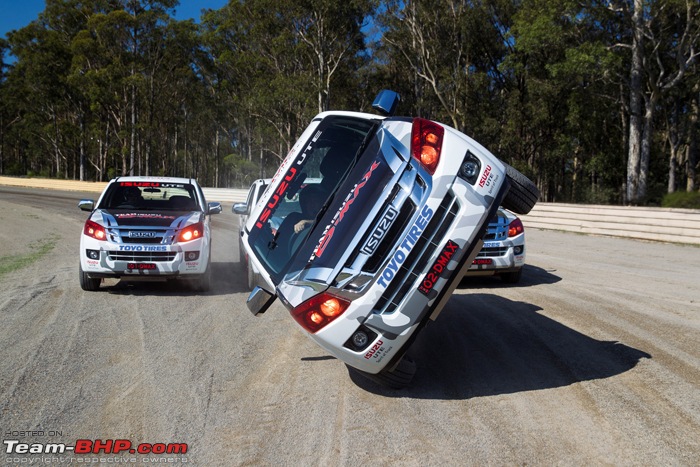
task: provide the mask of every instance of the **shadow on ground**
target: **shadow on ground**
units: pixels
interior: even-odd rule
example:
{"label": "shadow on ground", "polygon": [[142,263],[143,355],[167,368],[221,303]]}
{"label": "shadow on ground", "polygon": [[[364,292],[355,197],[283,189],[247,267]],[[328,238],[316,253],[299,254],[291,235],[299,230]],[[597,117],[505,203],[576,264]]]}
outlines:
{"label": "shadow on ground", "polygon": [[532,265],[527,264],[523,266],[522,275],[520,281],[514,284],[504,282],[498,275],[482,276],[473,276],[467,275],[461,282],[458,288],[461,289],[481,287],[493,288],[502,287],[514,288],[515,287],[527,287],[545,284],[553,284],[561,281],[561,277],[554,274],[555,270],[548,270]]}
{"label": "shadow on ground", "polygon": [[206,292],[200,292],[194,289],[188,281],[178,280],[159,281],[155,282],[147,281],[132,281],[124,279],[118,280],[111,279],[103,283],[100,290],[115,294],[147,296],[189,296],[198,295],[209,296],[224,295],[249,292],[246,282],[247,280],[245,271],[239,262],[211,262],[212,272],[212,281],[210,290]]}
{"label": "shadow on ground", "polygon": [[428,324],[409,350],[409,354],[417,363],[417,372],[410,386],[401,390],[393,390],[377,385],[351,369],[350,376],[357,385],[370,392],[390,397],[410,397],[426,399],[464,399],[562,387],[580,382],[613,377],[634,368],[641,359],[652,358],[649,354],[618,342],[593,339],[539,313],[540,308],[528,303],[512,301],[496,295],[475,293],[453,296],[437,321]]}

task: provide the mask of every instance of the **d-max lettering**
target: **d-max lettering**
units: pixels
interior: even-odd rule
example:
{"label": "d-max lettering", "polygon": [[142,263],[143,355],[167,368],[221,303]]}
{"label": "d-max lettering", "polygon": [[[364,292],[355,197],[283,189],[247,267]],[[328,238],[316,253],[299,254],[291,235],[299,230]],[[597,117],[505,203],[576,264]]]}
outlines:
{"label": "d-max lettering", "polygon": [[325,231],[323,236],[320,241],[318,246],[314,252],[314,257],[321,257],[327,246],[333,236],[336,227],[343,219],[345,215],[362,189],[367,183],[375,170],[379,166],[379,162],[374,161],[367,172],[365,173],[360,182],[356,184],[351,192],[349,193],[340,209],[334,217],[331,226]]}

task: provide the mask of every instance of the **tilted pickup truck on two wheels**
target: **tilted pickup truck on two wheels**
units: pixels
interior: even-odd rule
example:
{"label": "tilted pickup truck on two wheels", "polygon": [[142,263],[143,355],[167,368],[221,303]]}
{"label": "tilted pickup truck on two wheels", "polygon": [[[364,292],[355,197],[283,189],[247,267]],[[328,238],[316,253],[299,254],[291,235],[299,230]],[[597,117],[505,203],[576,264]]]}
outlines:
{"label": "tilted pickup truck on two wheels", "polygon": [[415,363],[404,355],[417,333],[431,319],[435,319],[479,251],[486,227],[501,205],[514,212],[526,215],[540,196],[532,181],[501,161],[473,139],[444,124],[421,118],[393,116],[400,98],[393,91],[382,91],[372,106],[384,115],[341,111],[322,112],[313,119],[285,159],[258,203],[252,209],[241,234],[243,247],[263,279],[264,287],[255,287],[247,302],[255,316],[265,311],[278,297],[299,325],[318,345],[366,377],[391,387],[404,387],[415,374]]}

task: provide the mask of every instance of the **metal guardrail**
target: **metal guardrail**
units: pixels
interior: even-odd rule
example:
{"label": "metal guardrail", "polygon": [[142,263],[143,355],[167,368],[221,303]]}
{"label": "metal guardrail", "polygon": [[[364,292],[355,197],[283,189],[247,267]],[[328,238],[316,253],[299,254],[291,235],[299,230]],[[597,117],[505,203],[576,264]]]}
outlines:
{"label": "metal guardrail", "polygon": [[[526,228],[533,228],[629,238],[644,240],[700,245],[700,210],[663,208],[545,203],[539,202],[528,215],[520,216]],[[101,193],[106,186],[105,182],[87,182],[33,178],[0,177],[0,185],[4,185],[62,190]],[[203,191],[208,201],[218,201],[224,203],[244,202],[248,191],[244,189],[210,188],[204,187]]]}
{"label": "metal guardrail", "polygon": [[528,215],[520,216],[525,227],[590,234],[630,238],[643,240],[700,245],[700,210],[690,209],[592,205],[583,205],[556,203],[537,203]]}
{"label": "metal guardrail", "polygon": [[[104,182],[86,182],[67,180],[12,177],[0,176],[0,185],[50,189],[66,191],[87,192],[101,193],[108,183]],[[203,187],[204,194],[208,201],[217,201],[225,203],[245,202],[248,190],[241,189],[213,188]]]}

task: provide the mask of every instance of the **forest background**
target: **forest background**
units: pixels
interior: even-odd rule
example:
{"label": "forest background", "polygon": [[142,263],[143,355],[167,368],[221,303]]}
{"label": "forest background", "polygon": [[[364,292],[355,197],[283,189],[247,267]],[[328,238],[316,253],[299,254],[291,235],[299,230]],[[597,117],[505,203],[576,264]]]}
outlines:
{"label": "forest background", "polygon": [[698,141],[700,105],[700,3],[696,0],[306,0],[232,0],[219,10],[205,10],[199,22],[173,18],[177,0],[47,0],[44,11],[31,23],[0,38],[0,175],[50,177],[103,182],[117,175],[195,176],[203,186],[247,188],[255,178],[270,177],[312,117],[321,110],[370,110],[372,100],[380,89],[395,89],[402,97],[398,114],[436,119],[468,134],[537,183],[544,201],[607,204],[700,206]]}

